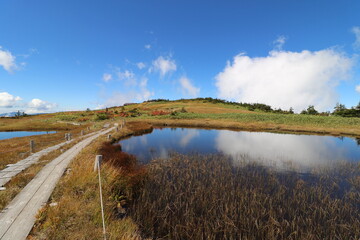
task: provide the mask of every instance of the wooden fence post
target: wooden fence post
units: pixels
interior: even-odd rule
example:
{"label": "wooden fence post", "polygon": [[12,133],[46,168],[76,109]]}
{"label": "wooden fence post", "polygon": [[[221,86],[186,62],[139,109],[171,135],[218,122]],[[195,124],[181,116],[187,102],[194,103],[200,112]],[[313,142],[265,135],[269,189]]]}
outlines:
{"label": "wooden fence post", "polygon": [[96,155],[94,166],[94,171],[97,171],[98,167],[100,167],[102,161],[102,157],[104,156],[100,155]]}
{"label": "wooden fence post", "polygon": [[35,144],[34,140],[30,140],[30,153],[34,153],[35,151]]}

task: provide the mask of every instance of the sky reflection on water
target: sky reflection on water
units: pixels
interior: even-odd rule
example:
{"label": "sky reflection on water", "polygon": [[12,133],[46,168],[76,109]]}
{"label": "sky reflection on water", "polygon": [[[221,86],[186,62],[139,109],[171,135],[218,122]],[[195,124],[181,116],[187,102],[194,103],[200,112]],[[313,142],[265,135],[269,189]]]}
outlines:
{"label": "sky reflection on water", "polygon": [[56,131],[9,131],[7,132],[0,132],[0,140],[8,139],[18,137],[30,136],[37,135],[48,134],[52,133],[56,133]]}
{"label": "sky reflection on water", "polygon": [[282,169],[285,166],[292,166],[303,169],[332,164],[336,162],[345,161],[360,161],[360,148],[356,139],[344,137],[320,136],[267,133],[265,132],[240,132],[225,130],[188,129],[180,128],[165,128],[163,129],[156,129],[150,134],[133,137],[120,141],[123,151],[136,155],[140,162],[146,163],[155,158],[167,158],[171,152],[178,152],[183,154],[194,153],[220,153],[232,156],[235,163],[243,159],[260,162],[266,165],[277,166]]}

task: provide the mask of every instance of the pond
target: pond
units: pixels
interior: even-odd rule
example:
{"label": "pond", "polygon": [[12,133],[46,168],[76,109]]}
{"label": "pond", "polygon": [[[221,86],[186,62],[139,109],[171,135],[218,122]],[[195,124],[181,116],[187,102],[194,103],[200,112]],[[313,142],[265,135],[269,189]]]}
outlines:
{"label": "pond", "polygon": [[7,132],[0,132],[0,140],[1,140],[18,137],[23,137],[27,136],[40,135],[47,134],[56,133],[56,131],[9,131]]}
{"label": "pond", "polygon": [[155,129],[152,133],[140,136],[136,136],[120,141],[123,151],[135,155],[141,163],[147,163],[153,159],[160,158],[168,158],[171,152],[177,152],[183,154],[195,153],[206,154],[218,153],[230,156],[233,160],[235,164],[240,161],[254,161],[262,164],[279,168],[286,168],[309,169],[319,166],[330,166],[334,163],[338,163],[342,161],[350,161],[352,162],[360,160],[360,139],[356,139],[345,137],[340,137],[309,135],[304,135],[284,134],[261,132],[251,132],[223,130],[214,130],[183,128],[165,128],[161,129]]}

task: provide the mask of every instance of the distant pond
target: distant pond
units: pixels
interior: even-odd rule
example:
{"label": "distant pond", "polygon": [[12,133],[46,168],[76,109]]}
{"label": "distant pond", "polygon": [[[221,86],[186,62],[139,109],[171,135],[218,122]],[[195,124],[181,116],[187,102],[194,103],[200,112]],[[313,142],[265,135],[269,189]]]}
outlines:
{"label": "distant pond", "polygon": [[36,135],[40,135],[47,134],[56,133],[56,131],[10,131],[8,132],[0,132],[0,140],[8,139],[18,137],[22,137]]}
{"label": "distant pond", "polygon": [[214,130],[183,128],[164,128],[162,129],[155,129],[152,133],[140,136],[136,136],[126,139],[120,141],[123,151],[135,155],[140,162],[147,163],[153,159],[160,158],[168,158],[171,152],[177,152],[183,154],[195,153],[206,154],[218,153],[230,156],[236,164],[237,161],[254,161],[262,164],[279,168],[284,168],[295,167],[299,169],[310,169],[317,166],[325,166],[342,161],[360,161],[360,139],[340,137],[309,135],[279,134],[278,133],[233,131],[227,130]]}

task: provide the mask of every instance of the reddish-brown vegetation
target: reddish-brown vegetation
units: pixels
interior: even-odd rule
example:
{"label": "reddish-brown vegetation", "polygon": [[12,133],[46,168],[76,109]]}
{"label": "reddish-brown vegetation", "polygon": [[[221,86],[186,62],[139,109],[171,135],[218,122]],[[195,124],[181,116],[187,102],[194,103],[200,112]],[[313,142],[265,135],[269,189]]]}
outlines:
{"label": "reddish-brown vegetation", "polygon": [[162,110],[154,110],[156,111],[152,111],[151,114],[153,116],[165,115],[169,115],[170,113],[171,112],[167,112]]}

